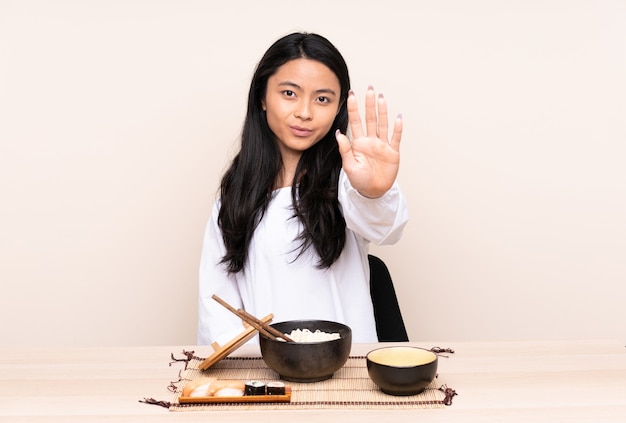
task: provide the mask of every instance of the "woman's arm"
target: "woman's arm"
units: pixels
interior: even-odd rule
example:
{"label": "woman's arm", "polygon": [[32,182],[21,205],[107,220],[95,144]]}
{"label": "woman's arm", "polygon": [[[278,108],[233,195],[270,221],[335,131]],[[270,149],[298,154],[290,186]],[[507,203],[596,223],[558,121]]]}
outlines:
{"label": "woman's arm", "polygon": [[366,93],[365,108],[365,132],[360,117],[356,98],[352,92],[348,96],[347,104],[351,130],[353,138],[351,141],[341,133],[336,134],[343,167],[339,183],[339,198],[347,227],[367,240],[379,245],[396,243],[400,238],[404,227],[408,219],[408,213],[406,201],[396,182],[400,157],[399,150],[402,131],[402,120],[400,116],[395,120],[391,138],[388,138],[388,123],[387,104],[382,94],[377,97],[371,86]]}
{"label": "woman's arm", "polygon": [[396,243],[401,237],[403,229],[408,220],[408,208],[405,198],[396,181],[386,193],[376,199],[368,198],[362,195],[352,186],[346,173],[342,171],[340,175],[338,195],[344,217],[348,228],[365,239],[377,245],[388,245]]}

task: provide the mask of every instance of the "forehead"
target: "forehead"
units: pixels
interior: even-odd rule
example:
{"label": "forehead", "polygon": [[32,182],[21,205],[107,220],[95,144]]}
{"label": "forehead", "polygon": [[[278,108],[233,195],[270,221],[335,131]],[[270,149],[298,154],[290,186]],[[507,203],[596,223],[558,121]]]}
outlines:
{"label": "forehead", "polygon": [[293,83],[305,89],[333,89],[339,93],[340,85],[339,80],[333,71],[321,62],[309,59],[299,58],[287,62],[278,68],[276,72],[269,78],[268,84],[280,84],[286,82]]}

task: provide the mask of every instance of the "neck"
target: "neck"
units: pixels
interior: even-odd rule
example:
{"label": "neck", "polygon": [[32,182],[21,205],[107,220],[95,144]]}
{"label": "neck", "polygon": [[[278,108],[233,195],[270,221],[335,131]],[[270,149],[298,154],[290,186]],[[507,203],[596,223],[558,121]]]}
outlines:
{"label": "neck", "polygon": [[291,186],[292,185],[295,173],[295,169],[286,169],[284,166],[283,168],[277,179],[275,186],[276,189],[287,187]]}
{"label": "neck", "polygon": [[276,188],[282,188],[291,186],[295,177],[295,174],[298,163],[299,163],[300,155],[296,156],[283,154],[282,157],[282,168],[276,182]]}

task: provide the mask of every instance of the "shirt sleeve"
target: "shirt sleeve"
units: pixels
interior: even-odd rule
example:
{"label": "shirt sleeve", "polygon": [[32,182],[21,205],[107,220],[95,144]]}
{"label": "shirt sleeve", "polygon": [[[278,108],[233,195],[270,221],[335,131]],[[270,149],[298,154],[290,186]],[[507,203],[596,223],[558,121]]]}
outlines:
{"label": "shirt sleeve", "polygon": [[235,278],[227,272],[225,265],[220,262],[225,253],[225,249],[217,221],[219,206],[217,201],[205,230],[199,272],[198,334],[197,339],[199,345],[206,345],[215,342],[222,345],[244,330],[241,320],[231,312],[225,308],[212,298],[214,294],[218,296],[236,309],[243,308],[241,296]]}
{"label": "shirt sleeve", "polygon": [[399,187],[397,180],[393,185],[383,196],[373,199],[362,196],[351,184],[343,169],[339,178],[338,196],[346,222],[347,228],[376,245],[390,245],[395,243],[401,238],[404,227],[408,220],[408,209],[406,200]]}

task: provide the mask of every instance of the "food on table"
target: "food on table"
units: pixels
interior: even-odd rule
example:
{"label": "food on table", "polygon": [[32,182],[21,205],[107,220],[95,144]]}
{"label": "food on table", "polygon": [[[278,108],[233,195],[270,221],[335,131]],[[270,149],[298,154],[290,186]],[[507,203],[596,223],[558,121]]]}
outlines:
{"label": "food on table", "polygon": [[293,341],[300,343],[304,343],[319,342],[328,341],[341,338],[339,333],[329,333],[318,330],[312,331],[308,329],[296,329],[291,331],[291,333],[285,335],[289,336]]}
{"label": "food on table", "polygon": [[187,397],[199,397],[222,396],[244,396],[245,385],[242,381],[232,380],[219,380],[215,378],[205,377],[201,377],[187,383],[183,389],[182,396]]}
{"label": "food on table", "polygon": [[245,395],[265,395],[266,393],[266,385],[265,383],[260,381],[253,380],[251,381],[247,381],[245,384]]}
{"label": "food on table", "polygon": [[283,382],[276,381],[267,383],[266,388],[267,395],[285,395],[286,390],[285,385]]}
{"label": "food on table", "polygon": [[189,381],[184,387],[182,393],[182,397],[228,397],[251,396],[282,395],[286,395],[286,387],[284,383],[279,381],[274,381],[267,383],[257,380],[252,380],[244,382],[236,380],[222,380],[212,377],[202,377]]}

